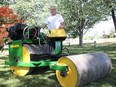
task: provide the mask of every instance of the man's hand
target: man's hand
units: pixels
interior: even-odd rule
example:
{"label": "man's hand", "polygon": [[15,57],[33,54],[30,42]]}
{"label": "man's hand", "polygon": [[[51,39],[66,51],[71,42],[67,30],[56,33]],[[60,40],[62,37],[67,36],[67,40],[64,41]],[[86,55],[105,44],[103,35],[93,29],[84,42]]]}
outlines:
{"label": "man's hand", "polygon": [[42,27],[40,30],[41,33],[45,33],[45,31]]}
{"label": "man's hand", "polygon": [[63,29],[63,28],[62,24],[60,27],[59,25],[59,29]]}
{"label": "man's hand", "polygon": [[61,26],[60,24],[59,29],[64,29],[64,23],[61,23]]}

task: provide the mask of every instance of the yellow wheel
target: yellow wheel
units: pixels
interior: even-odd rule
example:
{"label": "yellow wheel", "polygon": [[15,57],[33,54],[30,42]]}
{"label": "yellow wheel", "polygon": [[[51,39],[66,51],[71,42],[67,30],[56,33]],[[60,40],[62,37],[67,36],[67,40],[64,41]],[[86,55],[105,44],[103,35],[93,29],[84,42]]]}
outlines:
{"label": "yellow wheel", "polygon": [[59,59],[57,63],[61,65],[66,64],[68,67],[67,71],[68,69],[67,74],[66,76],[62,76],[61,73],[61,71],[57,70],[56,71],[56,75],[58,80],[62,87],[76,87],[78,82],[78,73],[76,68],[74,64],[70,59],[66,57],[63,57]]}
{"label": "yellow wheel", "polygon": [[[11,69],[14,74],[20,76],[24,76],[30,72],[30,67],[20,67],[14,66],[10,66]],[[30,55],[28,49],[23,45],[22,51],[23,53],[22,52],[23,62],[26,63],[30,63]]]}

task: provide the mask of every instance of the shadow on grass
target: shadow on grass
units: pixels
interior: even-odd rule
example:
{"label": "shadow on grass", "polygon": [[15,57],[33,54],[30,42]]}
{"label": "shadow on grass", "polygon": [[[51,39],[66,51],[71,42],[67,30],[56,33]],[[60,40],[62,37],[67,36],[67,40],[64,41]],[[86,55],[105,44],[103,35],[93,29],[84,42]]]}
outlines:
{"label": "shadow on grass", "polygon": [[5,71],[0,71],[0,78],[6,79],[12,76],[9,75],[12,74],[11,70],[3,70]]}
{"label": "shadow on grass", "polygon": [[88,84],[81,86],[82,87],[116,87],[116,81],[115,83],[116,79],[116,51],[115,47],[116,49],[116,44],[102,45],[101,43],[101,46],[95,47],[90,44],[86,44],[82,47],[78,47],[80,46],[74,45],[69,47],[67,46],[68,49],[72,51],[70,51],[72,55],[73,53],[74,55],[77,54],[89,53],[98,52],[98,51],[106,53],[111,59],[112,63],[112,67],[113,65],[111,73],[106,77],[98,80],[99,81],[92,82]]}
{"label": "shadow on grass", "polygon": [[20,85],[17,87],[25,87],[23,86],[28,87],[60,87],[60,86],[57,81],[56,79],[55,81],[56,78],[54,74],[52,75],[44,74],[40,74],[42,75],[31,75],[23,77],[18,77],[19,80],[20,78]]}
{"label": "shadow on grass", "polygon": [[[55,75],[55,72],[49,70],[44,73],[39,74],[35,75],[29,75],[22,77],[17,76],[13,75],[11,71],[10,72],[9,67],[3,66],[5,64],[2,62],[1,61],[0,65],[2,65],[1,69],[0,70],[0,87],[60,87],[60,84],[59,84]],[[84,44],[83,48],[76,45],[68,46],[63,46],[66,47],[69,49],[71,55],[77,54],[90,53],[101,51],[107,53],[110,58],[111,58],[113,67],[111,73],[106,77],[102,79],[97,80],[99,81],[92,82],[81,87],[116,87],[116,59],[116,46],[115,44],[111,44],[106,46],[100,45],[102,46],[94,47],[93,45],[89,44]],[[4,61],[8,59],[8,56],[1,56],[0,59]]]}
{"label": "shadow on grass", "polygon": [[0,76],[1,80],[0,78],[1,84],[0,82],[0,87],[60,87],[60,85],[58,83],[54,72],[48,71],[50,72],[46,72],[42,74],[34,75],[29,75],[22,77],[13,75],[11,71],[9,70],[5,71],[0,71]]}

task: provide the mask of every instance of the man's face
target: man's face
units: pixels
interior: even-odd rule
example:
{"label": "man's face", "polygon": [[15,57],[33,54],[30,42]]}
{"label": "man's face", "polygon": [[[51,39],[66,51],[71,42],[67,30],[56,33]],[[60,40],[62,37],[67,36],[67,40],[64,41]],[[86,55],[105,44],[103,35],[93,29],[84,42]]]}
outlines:
{"label": "man's face", "polygon": [[50,11],[53,16],[56,15],[56,8],[52,7],[50,10]]}

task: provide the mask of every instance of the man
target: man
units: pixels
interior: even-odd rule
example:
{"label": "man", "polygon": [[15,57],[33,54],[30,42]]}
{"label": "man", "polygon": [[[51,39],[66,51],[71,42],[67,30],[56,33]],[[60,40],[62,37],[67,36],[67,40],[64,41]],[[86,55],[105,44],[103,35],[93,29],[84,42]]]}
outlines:
{"label": "man", "polygon": [[48,24],[49,28],[50,31],[54,29],[60,29],[64,28],[64,21],[61,15],[60,14],[56,14],[56,7],[55,6],[51,6],[50,8],[51,16],[47,18],[45,22],[42,26],[43,30],[46,26],[47,27]]}
{"label": "man", "polygon": [[[43,30],[46,26],[47,27],[48,24],[49,28],[50,31],[54,29],[63,29],[64,27],[64,20],[61,15],[56,13],[56,7],[54,6],[50,6],[50,8],[51,16],[47,18],[45,22],[42,26]],[[55,42],[52,38],[51,40],[52,42],[51,46],[52,45],[55,50]]]}

